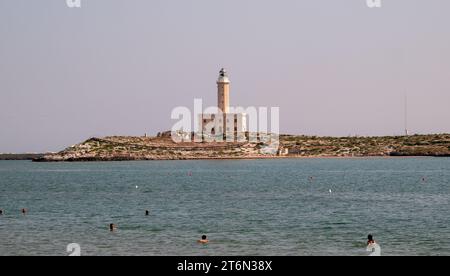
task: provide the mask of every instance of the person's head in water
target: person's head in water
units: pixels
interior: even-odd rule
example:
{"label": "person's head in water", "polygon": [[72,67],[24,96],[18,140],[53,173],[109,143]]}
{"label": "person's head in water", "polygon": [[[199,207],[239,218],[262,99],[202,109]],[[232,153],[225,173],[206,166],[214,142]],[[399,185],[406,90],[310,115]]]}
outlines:
{"label": "person's head in water", "polygon": [[204,244],[209,243],[209,240],[208,240],[206,235],[202,235],[201,240],[197,241],[200,243]]}
{"label": "person's head in water", "polygon": [[0,215],[3,215],[3,211],[4,210],[0,209]]}
{"label": "person's head in water", "polygon": [[147,209],[145,212],[146,217],[147,216],[149,216],[149,211]]}
{"label": "person's head in water", "polygon": [[109,227],[110,231],[114,231],[116,227],[115,226],[114,224],[110,224]]}
{"label": "person's head in water", "polygon": [[376,242],[373,240],[373,237],[370,233],[368,236],[368,242],[366,243],[371,244]]}
{"label": "person's head in water", "polygon": [[22,214],[26,214],[27,212],[28,211],[24,208],[21,210]]}

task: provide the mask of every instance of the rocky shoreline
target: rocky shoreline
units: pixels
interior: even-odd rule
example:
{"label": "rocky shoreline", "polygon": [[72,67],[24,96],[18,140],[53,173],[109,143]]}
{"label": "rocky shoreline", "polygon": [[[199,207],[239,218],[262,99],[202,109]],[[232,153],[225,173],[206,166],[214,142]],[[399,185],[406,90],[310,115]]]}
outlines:
{"label": "rocky shoreline", "polygon": [[279,158],[352,157],[400,157],[419,156],[450,157],[450,134],[439,134],[435,135],[394,136],[386,137],[324,137],[284,135],[280,136],[280,146],[278,151],[270,153],[263,152],[264,144],[260,143],[240,143],[236,142],[230,143],[205,142],[201,143],[188,142],[176,143],[169,137],[139,137],[117,136],[98,138],[92,138],[82,143],[75,145],[55,154],[47,154],[32,160],[36,162],[77,162],[110,161],[166,160],[189,160],[212,159],[256,159]]}
{"label": "rocky shoreline", "polygon": [[48,154],[29,153],[24,153],[22,154],[0,154],[0,160],[6,160],[10,161],[17,160],[35,160],[43,157]]}

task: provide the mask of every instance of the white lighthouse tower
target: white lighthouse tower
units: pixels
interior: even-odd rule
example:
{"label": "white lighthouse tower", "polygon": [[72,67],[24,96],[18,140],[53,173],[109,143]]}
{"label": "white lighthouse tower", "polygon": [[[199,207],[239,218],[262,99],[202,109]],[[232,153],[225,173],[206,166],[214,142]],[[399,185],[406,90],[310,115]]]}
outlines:
{"label": "white lighthouse tower", "polygon": [[225,114],[229,113],[230,94],[230,81],[227,74],[226,69],[222,68],[219,74],[219,77],[217,82],[218,90],[218,107],[221,111],[221,112]]}

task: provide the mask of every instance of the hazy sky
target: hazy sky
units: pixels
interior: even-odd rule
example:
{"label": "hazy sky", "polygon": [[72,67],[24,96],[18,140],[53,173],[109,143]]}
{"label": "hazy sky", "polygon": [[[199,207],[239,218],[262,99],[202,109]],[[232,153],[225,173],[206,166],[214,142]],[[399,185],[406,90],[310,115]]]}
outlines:
{"label": "hazy sky", "polygon": [[169,117],[174,106],[193,106],[193,98],[202,98],[207,105],[216,105],[216,78],[221,67],[227,67],[232,82],[231,101],[233,105],[250,106],[280,106],[281,133],[343,136],[352,135],[385,135],[402,134],[404,126],[404,94],[409,96],[409,128],[412,133],[450,133],[450,0],[382,0],[383,8],[369,10],[365,0],[136,0],[82,0],[82,9],[68,9],[65,0],[0,0],[0,152],[28,152],[57,151],[93,136],[155,134],[159,131],[170,129],[174,122]]}

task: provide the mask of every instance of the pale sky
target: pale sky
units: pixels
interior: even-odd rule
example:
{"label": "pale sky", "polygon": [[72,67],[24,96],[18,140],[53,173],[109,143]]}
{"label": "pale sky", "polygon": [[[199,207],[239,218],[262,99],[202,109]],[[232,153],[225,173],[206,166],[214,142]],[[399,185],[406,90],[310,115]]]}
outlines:
{"label": "pale sky", "polygon": [[64,0],[0,0],[0,152],[33,152],[58,151],[93,136],[155,134],[160,131],[169,130],[175,122],[170,117],[172,109],[177,106],[193,107],[193,98],[203,98],[206,105],[216,105],[216,80],[221,67],[227,68],[231,81],[231,104],[242,106],[279,106],[282,133],[340,136],[356,135],[387,135],[402,134],[404,127],[404,94],[409,94],[409,128],[412,133],[450,133],[450,0],[382,0],[382,8],[369,10],[365,0],[113,0],[82,0],[82,9],[69,9]]}

